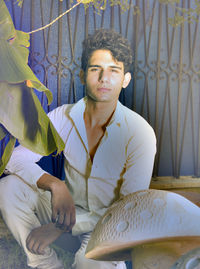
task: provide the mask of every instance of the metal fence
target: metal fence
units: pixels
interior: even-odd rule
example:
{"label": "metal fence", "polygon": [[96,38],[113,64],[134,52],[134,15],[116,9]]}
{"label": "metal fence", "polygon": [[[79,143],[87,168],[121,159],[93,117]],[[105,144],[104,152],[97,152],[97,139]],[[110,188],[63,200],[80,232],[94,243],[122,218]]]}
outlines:
{"label": "metal fence", "polygon": [[[92,7],[85,10],[81,4],[50,27],[31,35],[30,39],[31,43],[29,64],[38,77],[53,93],[54,98],[52,104],[48,107],[44,95],[38,95],[46,112],[64,103],[72,103],[84,96],[84,89],[79,80],[81,45],[83,38],[98,28],[113,28],[128,38],[132,45],[135,61],[134,65],[133,80],[129,87],[120,94],[120,101],[146,118],[156,132],[158,149],[155,163],[154,176],[167,176],[178,177],[182,175],[200,176],[200,63],[200,42],[199,19],[191,23],[186,22],[180,26],[172,27],[167,20],[175,15],[176,6],[160,4],[158,0],[128,0],[129,10],[123,11],[119,6],[109,7],[99,12]],[[27,32],[47,24],[73,5],[68,0],[25,0],[21,9],[17,6],[15,0],[7,0],[6,3],[13,18],[16,28]],[[194,1],[181,0],[181,7],[190,8]]]}

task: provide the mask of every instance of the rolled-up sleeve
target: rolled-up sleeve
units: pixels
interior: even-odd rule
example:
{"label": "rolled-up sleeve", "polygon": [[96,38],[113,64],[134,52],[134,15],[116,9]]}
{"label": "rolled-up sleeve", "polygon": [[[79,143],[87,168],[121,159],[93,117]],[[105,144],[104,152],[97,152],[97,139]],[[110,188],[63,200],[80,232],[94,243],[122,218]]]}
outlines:
{"label": "rolled-up sleeve", "polygon": [[153,168],[156,151],[156,138],[153,129],[149,126],[146,125],[145,128],[140,128],[139,132],[132,136],[131,136],[129,141],[126,147],[126,162],[123,177],[123,182],[120,193],[123,195],[126,195],[132,192],[135,192],[139,190],[148,189],[150,184]]}
{"label": "rolled-up sleeve", "polygon": [[9,161],[6,167],[5,173],[8,174],[14,174],[20,177],[21,178],[29,185],[33,188],[37,188],[37,184],[36,184],[39,178],[46,172],[37,164],[35,163],[40,160],[42,156],[31,151],[24,147],[20,145],[15,148]]}

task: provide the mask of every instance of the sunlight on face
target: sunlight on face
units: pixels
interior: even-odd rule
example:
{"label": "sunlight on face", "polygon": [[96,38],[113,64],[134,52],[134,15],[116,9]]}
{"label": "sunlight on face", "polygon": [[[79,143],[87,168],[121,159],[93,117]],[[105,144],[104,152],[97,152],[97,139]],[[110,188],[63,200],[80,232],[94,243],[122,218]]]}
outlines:
{"label": "sunlight on face", "polygon": [[124,66],[123,62],[120,62],[114,59],[110,51],[106,50],[97,50],[93,52],[90,58],[87,70],[84,74],[84,81],[82,80],[86,87],[86,95],[91,99],[96,102],[117,102],[121,89],[127,87],[131,78],[130,73],[124,74]]}

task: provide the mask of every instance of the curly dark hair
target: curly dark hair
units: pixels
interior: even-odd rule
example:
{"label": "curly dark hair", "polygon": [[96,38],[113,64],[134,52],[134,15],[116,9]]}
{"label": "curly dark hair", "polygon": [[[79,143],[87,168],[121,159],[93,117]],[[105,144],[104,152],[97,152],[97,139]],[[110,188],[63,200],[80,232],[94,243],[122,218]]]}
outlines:
{"label": "curly dark hair", "polygon": [[133,58],[133,52],[127,39],[126,39],[121,35],[113,30],[104,29],[100,29],[95,31],[94,35],[90,35],[82,42],[83,48],[81,60],[81,68],[85,71],[87,70],[88,64],[91,56],[94,51],[97,50],[101,49],[105,50],[109,50],[114,58],[115,59],[124,63],[124,72],[131,72],[132,70]]}

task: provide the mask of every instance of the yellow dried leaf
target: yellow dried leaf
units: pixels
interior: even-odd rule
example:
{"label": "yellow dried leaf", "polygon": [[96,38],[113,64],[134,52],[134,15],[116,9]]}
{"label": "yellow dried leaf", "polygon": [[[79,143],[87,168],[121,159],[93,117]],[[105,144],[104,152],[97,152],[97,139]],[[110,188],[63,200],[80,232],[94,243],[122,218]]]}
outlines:
{"label": "yellow dried leaf", "polygon": [[33,85],[31,81],[29,80],[27,80],[26,83],[27,87],[32,88],[33,88]]}

